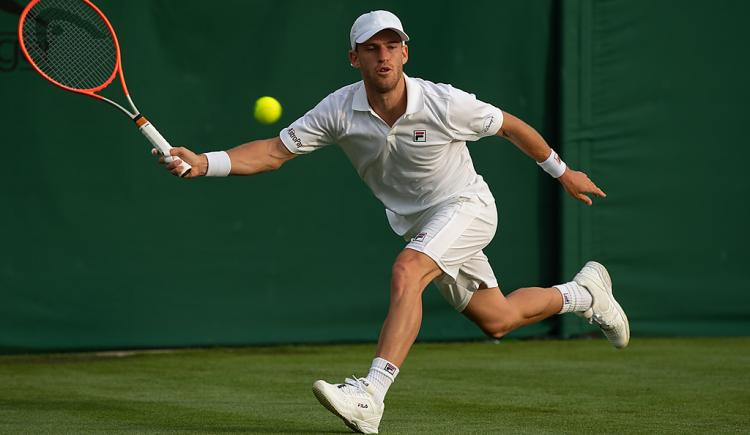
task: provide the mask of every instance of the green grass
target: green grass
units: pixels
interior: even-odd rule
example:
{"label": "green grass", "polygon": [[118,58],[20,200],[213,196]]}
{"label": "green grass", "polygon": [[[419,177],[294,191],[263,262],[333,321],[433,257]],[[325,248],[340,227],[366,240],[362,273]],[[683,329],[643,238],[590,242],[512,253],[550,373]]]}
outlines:
{"label": "green grass", "polygon": [[[540,341],[510,341],[501,343],[431,344],[416,345],[386,401],[386,412],[380,428],[384,434],[443,433],[750,433],[750,338],[728,339],[635,339],[625,351],[616,351],[600,340]],[[0,357],[0,432],[7,433],[326,433],[349,433],[347,427],[318,404],[311,392],[311,383],[318,378],[338,381],[353,373],[365,375],[374,345],[349,345],[197,350],[112,354],[73,354]]]}

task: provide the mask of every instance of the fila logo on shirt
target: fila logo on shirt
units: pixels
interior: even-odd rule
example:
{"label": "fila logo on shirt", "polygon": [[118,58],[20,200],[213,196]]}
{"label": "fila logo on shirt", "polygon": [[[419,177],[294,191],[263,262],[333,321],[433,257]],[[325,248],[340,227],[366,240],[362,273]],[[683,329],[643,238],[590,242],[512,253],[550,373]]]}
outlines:
{"label": "fila logo on shirt", "polygon": [[427,235],[427,233],[425,232],[421,232],[414,237],[412,239],[413,242],[420,242],[424,241],[424,240]]}
{"label": "fila logo on shirt", "polygon": [[413,139],[414,142],[426,142],[426,130],[414,130],[414,134]]}

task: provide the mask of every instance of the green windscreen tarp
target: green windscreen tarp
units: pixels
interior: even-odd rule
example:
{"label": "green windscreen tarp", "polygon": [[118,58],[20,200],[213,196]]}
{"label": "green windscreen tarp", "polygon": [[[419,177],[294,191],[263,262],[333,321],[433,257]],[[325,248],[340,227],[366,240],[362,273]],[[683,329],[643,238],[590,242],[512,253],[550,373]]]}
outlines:
{"label": "green windscreen tarp", "polygon": [[[569,163],[585,169],[609,196],[589,209],[566,200],[563,204],[563,273],[571,275],[588,259],[599,259],[610,268],[617,296],[629,315],[633,335],[745,335],[750,333],[750,279],[748,273],[748,234],[750,186],[745,155],[748,142],[746,128],[750,123],[747,43],[750,35],[746,20],[750,13],[750,3],[742,1],[694,2],[570,1],[562,2],[563,33],[562,134],[564,151]],[[564,326],[565,334],[581,334],[581,322],[569,317]]]}
{"label": "green windscreen tarp", "polygon": [[[0,351],[78,349],[376,340],[387,311],[391,262],[405,243],[390,232],[383,208],[359,179],[343,153],[334,146],[290,162],[278,172],[249,178],[177,180],[158,167],[149,154],[147,142],[126,118],[105,104],[53,88],[20,60],[16,34],[18,15],[8,8],[0,9],[0,117],[2,124],[0,190]],[[251,139],[271,137],[335,89],[360,79],[347,60],[349,30],[354,19],[374,5],[341,1],[228,1],[222,5],[233,13],[216,13],[216,5],[203,1],[97,1],[118,31],[128,86],[137,105],[173,145],[184,145],[200,152],[227,148]],[[556,74],[553,2],[479,1],[470,5],[447,1],[420,3],[388,1],[377,4],[400,15],[411,38],[408,75],[452,84],[517,115],[546,132],[555,124],[556,92],[547,84]],[[487,251],[505,289],[546,281],[552,283],[543,236],[553,222],[547,218],[544,194],[550,184],[536,166],[507,142],[491,137],[470,147],[477,168],[493,188],[500,210],[500,230]],[[422,340],[481,338],[481,331],[453,310],[432,287],[426,292]],[[250,114],[254,100],[263,95],[275,96],[285,106],[280,123],[269,127],[258,125]],[[551,325],[543,324],[518,332],[522,335],[546,335]]]}

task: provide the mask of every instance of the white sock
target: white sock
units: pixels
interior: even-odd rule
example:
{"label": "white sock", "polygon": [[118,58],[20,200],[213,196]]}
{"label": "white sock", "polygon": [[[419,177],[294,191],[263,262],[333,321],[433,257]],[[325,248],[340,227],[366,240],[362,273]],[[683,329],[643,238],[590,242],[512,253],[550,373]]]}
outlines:
{"label": "white sock", "polygon": [[389,388],[395,379],[399,372],[399,368],[385,359],[378,357],[374,358],[368,374],[366,378],[371,384],[374,387],[376,399],[382,403]]}
{"label": "white sock", "polygon": [[578,311],[585,311],[592,306],[592,297],[589,291],[584,287],[573,281],[567,283],[553,286],[559,290],[563,298],[563,306],[559,313],[559,314]]}

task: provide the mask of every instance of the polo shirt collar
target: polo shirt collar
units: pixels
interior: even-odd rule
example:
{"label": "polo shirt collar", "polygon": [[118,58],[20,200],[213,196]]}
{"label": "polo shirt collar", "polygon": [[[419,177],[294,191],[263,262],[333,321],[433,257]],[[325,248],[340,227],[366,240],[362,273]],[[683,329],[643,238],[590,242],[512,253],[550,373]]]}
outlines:
{"label": "polo shirt collar", "polygon": [[[405,114],[411,114],[422,110],[424,105],[424,97],[421,87],[417,81],[404,74],[406,84],[407,104]],[[352,109],[358,111],[372,111],[368,101],[364,84],[362,81],[361,84],[355,93],[352,103]]]}

